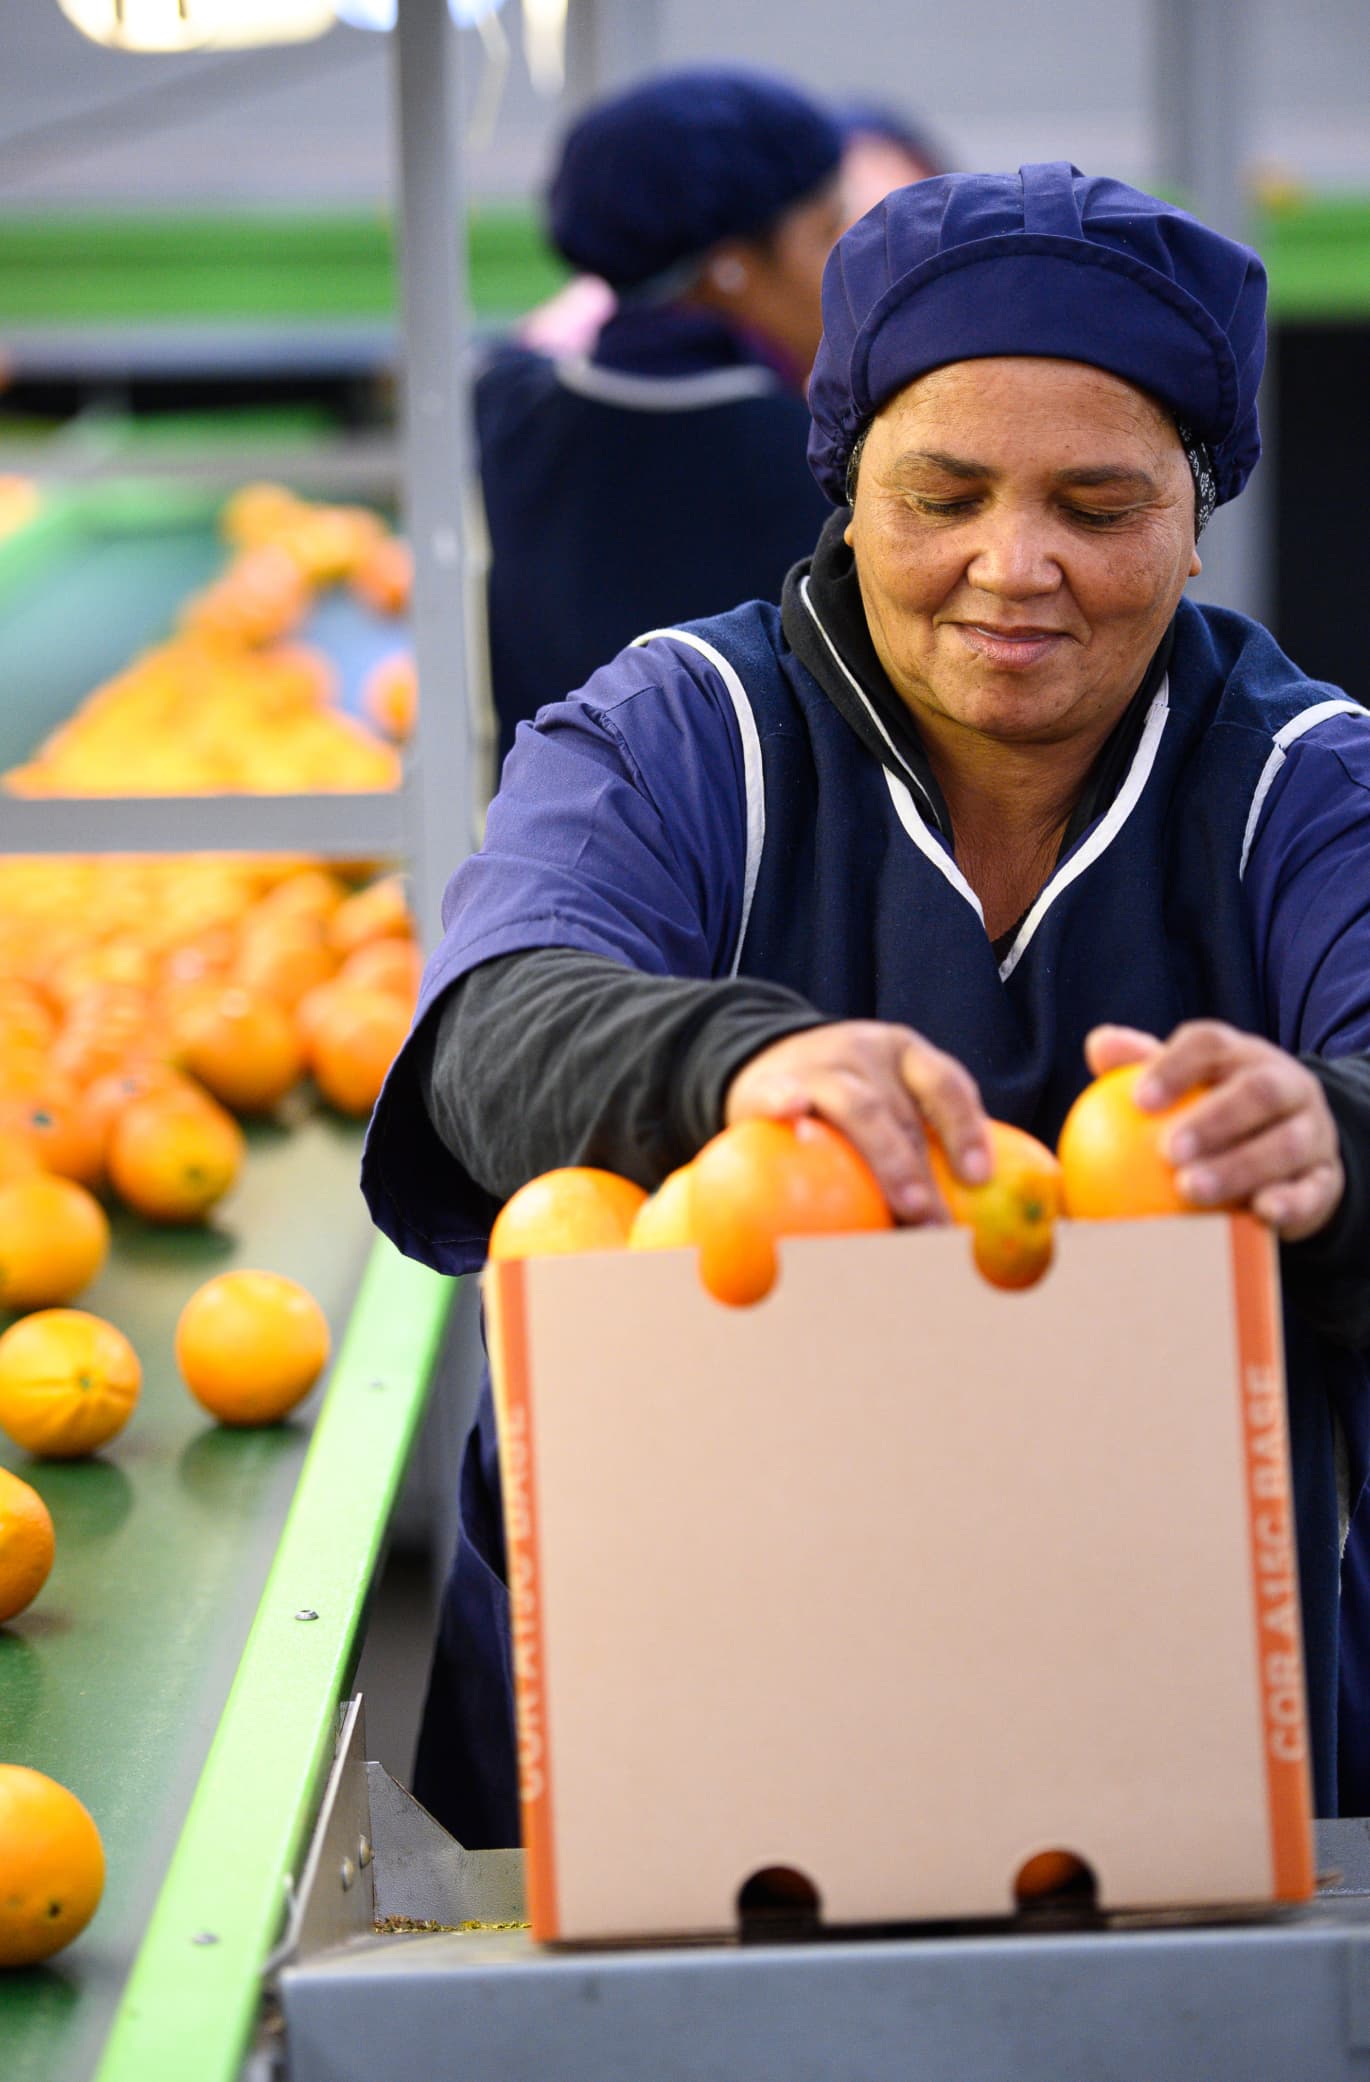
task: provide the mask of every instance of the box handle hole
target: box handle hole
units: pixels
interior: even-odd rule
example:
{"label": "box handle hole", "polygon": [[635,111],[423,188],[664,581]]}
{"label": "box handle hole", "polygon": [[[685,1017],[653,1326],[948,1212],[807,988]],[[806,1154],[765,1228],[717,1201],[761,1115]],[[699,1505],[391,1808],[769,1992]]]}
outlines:
{"label": "box handle hole", "polygon": [[805,1873],[793,1867],[777,1865],[758,1869],[744,1883],[737,1894],[737,1912],[743,1941],[773,1942],[816,1935],[821,1923],[821,1899],[817,1888]]}

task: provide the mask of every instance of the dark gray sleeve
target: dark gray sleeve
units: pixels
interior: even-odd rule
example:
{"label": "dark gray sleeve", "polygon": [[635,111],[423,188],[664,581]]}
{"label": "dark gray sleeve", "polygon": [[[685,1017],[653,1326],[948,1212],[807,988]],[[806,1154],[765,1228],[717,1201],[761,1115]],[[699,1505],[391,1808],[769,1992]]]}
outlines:
{"label": "dark gray sleeve", "polygon": [[499,956],[458,980],[430,1020],[431,1056],[424,1078],[425,1102],[436,1134],[476,1182],[500,1202],[540,1172],[568,1164],[600,1166],[653,1188],[721,1128],[727,1083],[745,1061],[775,1040],[826,1021],[805,999],[781,986],[754,979],[704,982],[646,976],[609,959],[562,947]]}
{"label": "dark gray sleeve", "polygon": [[1300,1243],[1281,1246],[1281,1265],[1286,1294],[1302,1316],[1316,1329],[1339,1344],[1355,1348],[1370,1347],[1370,1058],[1361,1055],[1333,1060],[1308,1055],[1300,1059],[1319,1078],[1338,1130],[1347,1187],[1333,1220],[1319,1234]]}

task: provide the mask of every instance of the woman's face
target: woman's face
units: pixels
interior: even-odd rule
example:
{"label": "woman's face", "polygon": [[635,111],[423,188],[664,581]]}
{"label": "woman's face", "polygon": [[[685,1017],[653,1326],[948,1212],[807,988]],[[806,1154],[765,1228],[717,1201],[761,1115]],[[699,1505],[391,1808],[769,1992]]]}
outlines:
{"label": "woman's face", "polygon": [[1196,574],[1193,479],[1173,424],[1152,400],[1125,381],[1083,363],[1008,356],[956,363],[917,379],[875,416],[862,456],[848,535],[876,650],[898,692],[943,741],[959,727],[1002,742],[1049,743],[1105,733],[1135,690],[1190,576]]}

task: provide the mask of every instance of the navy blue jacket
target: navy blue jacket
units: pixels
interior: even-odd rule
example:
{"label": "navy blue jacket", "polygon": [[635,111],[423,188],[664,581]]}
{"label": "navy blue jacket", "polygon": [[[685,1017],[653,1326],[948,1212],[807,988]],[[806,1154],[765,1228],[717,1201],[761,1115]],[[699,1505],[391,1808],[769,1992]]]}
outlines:
{"label": "navy blue jacket", "polygon": [[[1184,1017],[1216,1016],[1296,1051],[1335,1056],[1370,1049],[1370,717],[1335,690],[1307,680],[1256,624],[1186,602],[1178,610],[1172,656],[1118,793],[1060,861],[1001,958],[948,845],[919,810],[914,776],[869,751],[785,642],[777,609],[756,603],[628,650],[521,736],[479,855],[462,865],[447,892],[447,934],[429,969],[418,1023],[456,977],[495,955],[555,944],[609,955],[648,973],[694,976],[756,975],[789,985],[832,1018],[877,1016],[910,1024],[969,1065],[990,1112],[1054,1141],[1066,1108],[1087,1079],[1082,1038],[1103,1020],[1166,1034]],[[1287,1310],[1291,1434],[1315,1768],[1321,1812],[1334,1811],[1339,1536],[1333,1442],[1339,1415],[1351,1444],[1355,1503],[1366,1456],[1367,1355],[1335,1348]],[[467,1772],[492,1771],[488,1807],[460,1820],[469,1841],[513,1841],[512,1763],[501,1787],[496,1724],[508,1710],[495,1440],[487,1409],[463,1478],[464,1549],[444,1621],[444,1655],[461,1660]],[[404,1249],[452,1272],[480,1262],[488,1202],[428,1126],[412,1046],[397,1062],[371,1129],[364,1180],[377,1221]]]}
{"label": "navy blue jacket", "polygon": [[808,552],[829,509],[805,461],[809,419],[804,401],[734,333],[704,315],[669,308],[611,319],[592,357],[556,362],[525,348],[497,352],[475,385],[475,417],[491,564],[488,589],[490,673],[502,761],[519,722],[565,694],[646,629],[719,612],[740,599],[778,597],[788,567]]}

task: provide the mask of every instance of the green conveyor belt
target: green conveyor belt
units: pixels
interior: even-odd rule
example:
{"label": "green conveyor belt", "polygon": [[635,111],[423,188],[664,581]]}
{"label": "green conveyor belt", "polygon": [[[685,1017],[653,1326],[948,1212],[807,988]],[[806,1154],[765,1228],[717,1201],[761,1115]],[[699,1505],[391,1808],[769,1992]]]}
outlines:
{"label": "green conveyor belt", "polygon": [[[361,1129],[301,1100],[286,1125],[254,1124],[241,1181],[204,1229],[168,1230],[116,1213],[110,1263],[78,1303],[110,1318],[131,1338],[144,1364],[143,1396],[126,1432],[86,1463],[38,1463],[0,1438],[0,1461],[35,1483],[55,1517],[57,1562],[38,1600],[0,1632],[0,1759],[30,1764],[71,1786],[95,1815],[109,1860],[105,1898],[89,1930],[45,1968],[0,1974],[1,2082],[88,2082],[103,2060],[129,2082],[196,2082],[235,2075],[257,2002],[259,1978],[329,1750],[338,1700],[358,1654],[365,1599],[423,1404],[451,1287],[376,1241],[357,1184]],[[164,632],[176,604],[221,558],[204,496],[101,489],[51,510],[0,556],[0,757],[27,752],[99,678]],[[302,1280],[328,1313],[336,1355],[326,1381],[287,1424],[243,1433],[220,1428],[192,1401],[174,1369],[173,1332],[182,1303],[207,1276],[235,1266],[263,1266]],[[283,1630],[265,1587],[303,1583],[321,1621]],[[182,1924],[186,1901],[223,1910],[216,1948],[199,1952]],[[365,629],[335,615],[328,645],[343,668]],[[193,2016],[176,2007],[194,1989]]]}
{"label": "green conveyor belt", "polygon": [[79,1302],[122,1328],[140,1354],[145,1378],[139,1405],[126,1431],[97,1457],[81,1463],[41,1463],[0,1439],[0,1461],[32,1482],[49,1504],[58,1537],[54,1571],[35,1605],[0,1632],[0,1757],[46,1771],[79,1794],[102,1830],[109,1866],[105,1902],[89,1931],[48,1968],[7,1976],[0,1988],[6,2082],[65,2082],[89,2074],[155,1898],[266,1577],[301,1465],[319,1392],[290,1423],[235,1433],[213,1423],[187,1393],[176,1371],[171,1344],[179,1309],[200,1281],[233,1266],[265,1266],[301,1280],[324,1306],[336,1341],[345,1327],[370,1237],[356,1182],[360,1138],[356,1129],[319,1113],[291,1131],[254,1127],[242,1180],[216,1221],[202,1230],[159,1230],[130,1216],[115,1218],[116,1244],[103,1274]]}

